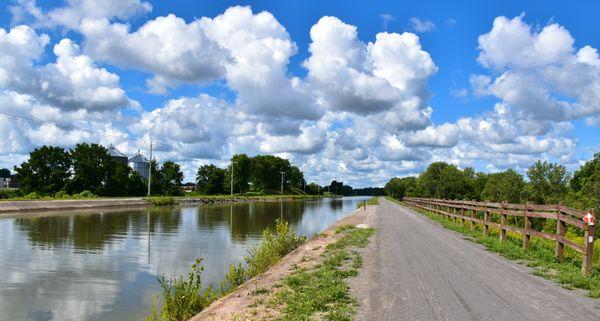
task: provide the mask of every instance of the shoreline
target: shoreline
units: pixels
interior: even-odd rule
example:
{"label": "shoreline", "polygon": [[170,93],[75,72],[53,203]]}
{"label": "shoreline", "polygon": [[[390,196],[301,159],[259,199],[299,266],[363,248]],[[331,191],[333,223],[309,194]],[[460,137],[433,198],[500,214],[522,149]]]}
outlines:
{"label": "shoreline", "polygon": [[[67,212],[76,211],[83,211],[110,209],[113,210],[133,208],[143,208],[155,206],[152,201],[144,197],[134,197],[130,198],[109,198],[87,199],[43,200],[12,200],[0,201],[0,215],[31,214],[49,213],[61,211]],[[165,205],[177,206],[220,205],[240,203],[263,202],[288,201],[296,200],[317,199],[322,197],[307,196],[284,195],[280,197],[276,196],[236,196],[232,197],[212,196],[172,197],[174,203]]]}
{"label": "shoreline", "polygon": [[377,205],[367,205],[367,209],[359,208],[354,210],[344,217],[340,219],[293,251],[289,253],[265,272],[245,282],[232,292],[214,302],[187,321],[231,321],[251,319],[269,311],[256,311],[257,292],[271,293],[276,288],[278,283],[293,272],[294,268],[298,266],[314,266],[322,261],[322,257],[327,245],[336,242],[340,236],[335,233],[336,228],[345,225],[353,225],[363,227],[372,227]]}

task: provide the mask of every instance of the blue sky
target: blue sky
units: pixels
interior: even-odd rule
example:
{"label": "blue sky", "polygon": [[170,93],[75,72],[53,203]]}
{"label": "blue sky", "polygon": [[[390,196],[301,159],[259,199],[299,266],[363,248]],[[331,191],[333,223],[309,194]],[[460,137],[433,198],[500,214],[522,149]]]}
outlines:
{"label": "blue sky", "polygon": [[[596,93],[600,87],[598,56],[600,22],[596,18],[600,5],[593,1],[454,1],[393,2],[389,1],[175,1],[111,0],[99,4],[89,0],[21,1],[9,1],[0,11],[0,27],[5,30],[0,53],[23,52],[29,61],[0,65],[0,70],[15,76],[0,80],[0,112],[21,115],[22,120],[8,122],[6,115],[0,144],[1,166],[17,165],[32,148],[55,141],[66,148],[84,140],[116,145],[128,154],[145,147],[150,138],[160,140],[159,159],[174,159],[182,164],[189,180],[199,165],[210,162],[224,165],[231,155],[242,151],[250,154],[273,153],[288,158],[321,184],[335,177],[357,186],[380,185],[390,177],[416,174],[431,161],[449,161],[461,167],[471,166],[483,171],[496,171],[511,167],[523,170],[538,158],[563,163],[573,170],[599,150],[600,101]],[[29,45],[15,42],[17,31],[28,34]],[[165,50],[165,56],[144,53]],[[14,29],[24,25],[32,33]],[[72,77],[78,69],[85,77]],[[359,56],[346,55],[354,49]],[[142,29],[152,30],[150,38]]]}

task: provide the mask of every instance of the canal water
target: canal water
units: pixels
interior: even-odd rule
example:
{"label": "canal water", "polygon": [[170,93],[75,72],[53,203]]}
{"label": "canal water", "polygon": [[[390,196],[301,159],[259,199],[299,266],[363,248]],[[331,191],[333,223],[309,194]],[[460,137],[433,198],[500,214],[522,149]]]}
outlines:
{"label": "canal water", "polygon": [[198,256],[204,258],[203,282],[218,285],[230,263],[239,263],[250,249],[260,241],[263,229],[274,226],[276,218],[284,218],[300,235],[311,236],[320,232],[353,210],[365,197],[350,197],[341,199],[333,199],[237,204],[222,206],[168,207],[137,210],[75,214],[71,213],[12,217],[0,217],[0,320],[37,320],[65,320],[140,321],[147,315],[153,300],[161,293],[156,277],[163,276],[187,275],[191,265]]}

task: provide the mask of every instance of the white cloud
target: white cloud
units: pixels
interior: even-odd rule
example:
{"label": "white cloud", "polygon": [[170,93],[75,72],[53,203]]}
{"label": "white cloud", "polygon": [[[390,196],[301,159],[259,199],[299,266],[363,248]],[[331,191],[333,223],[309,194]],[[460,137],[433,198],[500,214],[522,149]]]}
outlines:
{"label": "white cloud", "polygon": [[30,95],[42,101],[66,110],[85,109],[92,111],[114,110],[131,104],[124,90],[119,87],[119,76],[109,72],[103,68],[98,68],[87,56],[80,54],[78,46],[69,39],[64,39],[54,46],[54,53],[56,57],[56,63],[50,63],[44,66],[39,66],[34,63],[40,59],[44,48],[49,41],[49,37],[44,34],[39,35],[28,26],[18,26],[7,32],[0,28],[0,52],[4,55],[0,62],[0,83],[3,88]]}
{"label": "white cloud", "polygon": [[423,20],[417,17],[413,17],[409,19],[409,21],[413,30],[419,33],[423,33],[427,32],[434,31],[436,28],[435,24],[430,20]]}
{"label": "white cloud", "polygon": [[559,121],[597,115],[600,111],[600,60],[596,49],[586,45],[577,51],[574,47],[575,40],[565,28],[555,23],[545,26],[538,32],[523,21],[523,15],[510,19],[503,17],[497,17],[490,32],[480,36],[478,40],[480,52],[477,60],[482,66],[492,69],[496,78],[484,75],[472,76],[471,81],[475,92],[480,95],[494,95],[506,103],[522,110],[537,119]]}
{"label": "white cloud", "polygon": [[334,17],[323,17],[311,29],[311,43],[309,49],[311,56],[303,63],[309,72],[309,80],[326,107],[333,111],[347,111],[362,115],[366,115],[394,111],[402,115],[402,119],[396,119],[395,124],[399,126],[414,127],[421,127],[428,122],[425,102],[427,98],[427,79],[438,70],[428,53],[422,50],[417,36],[411,33],[380,33],[376,35],[376,41],[365,44],[358,39],[356,27],[346,24]]}
{"label": "white cloud", "polygon": [[[288,77],[287,66],[289,62],[289,58],[297,52],[297,46],[290,38],[286,30],[275,18],[272,14],[264,11],[256,14],[248,7],[232,7],[213,19],[203,17],[200,22],[209,38],[228,50],[234,59],[225,63],[226,69],[226,78],[229,86],[238,93],[238,104],[249,113],[271,119],[275,118],[291,120],[305,119],[318,120],[323,114],[323,110],[316,102],[307,84],[302,80],[296,77]],[[290,133],[283,130],[283,134]]]}
{"label": "white cloud", "polygon": [[34,26],[39,27],[50,27],[61,26],[72,29],[78,28],[79,24],[83,19],[88,18],[99,19],[103,18],[124,20],[134,16],[145,14],[152,10],[152,6],[149,2],[138,0],[66,0],[65,5],[45,12],[41,8],[37,6],[35,0],[18,0],[16,5],[9,7],[13,17],[13,22],[18,23],[32,21]]}
{"label": "white cloud", "polygon": [[380,14],[380,16],[382,21],[382,25],[384,30],[387,30],[389,26],[390,23],[396,20],[396,19],[393,15],[386,13]]}
{"label": "white cloud", "polygon": [[129,32],[129,26],[117,23],[111,23],[106,19],[85,19],[82,23],[80,29],[85,37],[84,48],[87,54],[98,60],[105,61],[127,68],[132,68],[150,72],[154,74],[154,78],[149,81],[152,90],[161,93],[166,93],[166,87],[173,86],[181,82],[195,82],[210,81],[223,77],[225,70],[223,64],[229,57],[226,51],[207,37],[200,22],[196,20],[188,24],[182,19],[173,15],[168,15],[147,22],[134,32]]}

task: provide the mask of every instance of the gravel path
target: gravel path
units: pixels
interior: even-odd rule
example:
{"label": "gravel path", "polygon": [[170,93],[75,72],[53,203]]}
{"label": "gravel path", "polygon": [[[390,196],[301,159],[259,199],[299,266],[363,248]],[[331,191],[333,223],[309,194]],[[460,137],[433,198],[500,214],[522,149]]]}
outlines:
{"label": "gravel path", "polygon": [[480,245],[466,240],[458,233],[445,229],[429,219],[406,208],[382,198],[374,219],[374,224],[378,231],[363,254],[364,264],[359,276],[352,281],[351,285],[361,305],[356,320],[422,320],[600,320],[600,300],[585,297],[583,292],[566,290],[551,281],[532,275],[532,270],[487,251]]}

